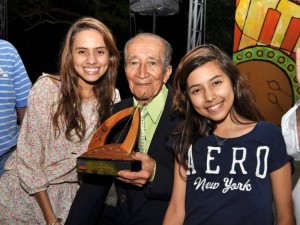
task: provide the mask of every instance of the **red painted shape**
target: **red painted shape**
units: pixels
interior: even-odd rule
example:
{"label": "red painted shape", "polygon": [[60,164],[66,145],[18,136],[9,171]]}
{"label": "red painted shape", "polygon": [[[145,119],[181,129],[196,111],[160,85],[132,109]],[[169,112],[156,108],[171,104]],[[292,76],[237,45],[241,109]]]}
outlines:
{"label": "red painted shape", "polygon": [[263,26],[261,30],[261,33],[259,37],[259,42],[262,42],[266,44],[270,44],[272,40],[275,30],[279,20],[281,13],[273,9],[268,9]]}
{"label": "red painted shape", "polygon": [[287,31],[285,35],[282,43],[281,48],[290,52],[292,52],[293,51],[297,41],[300,35],[300,19],[298,18],[292,18],[288,27]]}

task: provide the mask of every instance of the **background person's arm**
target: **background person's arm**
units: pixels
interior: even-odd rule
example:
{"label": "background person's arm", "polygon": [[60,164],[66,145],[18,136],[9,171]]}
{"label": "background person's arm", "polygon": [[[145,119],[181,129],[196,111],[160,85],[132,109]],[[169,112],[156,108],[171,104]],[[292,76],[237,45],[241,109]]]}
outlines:
{"label": "background person's arm", "polygon": [[27,107],[19,107],[15,108],[17,109],[17,115],[20,126],[22,124],[25,113]]}
{"label": "background person's arm", "polygon": [[[300,101],[298,101],[292,108],[283,115],[281,123],[282,133],[286,144],[286,148],[289,155],[293,156],[295,160],[300,160],[300,142],[299,144],[300,136]],[[296,52],[296,71],[297,75],[296,77],[299,85],[300,83],[300,48],[298,48]]]}
{"label": "background person's arm", "polygon": [[[298,84],[300,87],[300,49],[299,47],[296,51],[296,69],[297,77],[296,75]],[[298,139],[299,141],[300,139],[300,111],[299,107],[300,108],[299,106],[297,110],[296,112],[297,124],[297,129]],[[299,144],[299,148],[300,148],[300,144]],[[299,142],[298,140],[298,144]]]}

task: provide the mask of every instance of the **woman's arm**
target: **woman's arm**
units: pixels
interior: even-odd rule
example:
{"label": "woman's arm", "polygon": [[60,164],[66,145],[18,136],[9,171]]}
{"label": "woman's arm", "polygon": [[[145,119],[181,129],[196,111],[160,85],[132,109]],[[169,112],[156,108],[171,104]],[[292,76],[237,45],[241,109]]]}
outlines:
{"label": "woman's arm", "polygon": [[295,225],[295,219],[293,211],[292,188],[291,169],[291,164],[287,162],[284,166],[277,170],[271,173],[272,188],[273,192],[274,199],[277,224],[278,225]]}
{"label": "woman's arm", "polygon": [[40,207],[44,217],[47,225],[49,224],[53,224],[58,225],[60,224],[54,213],[48,196],[47,191],[42,191],[34,194],[35,198],[38,203]]}
{"label": "woman's arm", "polygon": [[174,173],[174,181],[172,195],[163,223],[163,225],[182,225],[184,221],[185,213],[185,197],[186,181],[182,179],[186,179],[186,170],[184,170],[181,166],[180,168],[178,164],[175,160]]}
{"label": "woman's arm", "polygon": [[[48,166],[44,164],[49,162],[49,160],[45,160],[45,155],[49,155],[44,151],[49,151],[45,147],[49,138],[48,132],[52,129],[50,121],[51,121],[51,112],[53,105],[59,92],[49,81],[51,82],[49,78],[44,78],[38,80],[32,88],[29,97],[25,116],[22,124],[18,141],[17,156],[18,162],[17,167],[21,186],[31,195],[34,195],[40,207],[46,222],[46,224],[54,224],[57,219],[53,211],[47,192],[47,188],[49,185],[49,178],[44,168]],[[55,158],[51,158],[51,162],[52,164],[56,163]]]}

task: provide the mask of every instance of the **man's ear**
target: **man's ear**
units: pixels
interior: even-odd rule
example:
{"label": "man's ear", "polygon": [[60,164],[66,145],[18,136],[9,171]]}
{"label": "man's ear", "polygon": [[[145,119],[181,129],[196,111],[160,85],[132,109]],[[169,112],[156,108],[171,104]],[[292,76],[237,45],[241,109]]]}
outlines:
{"label": "man's ear", "polygon": [[172,74],[172,67],[173,66],[169,65],[166,70],[163,76],[163,81],[165,85],[169,79],[171,74]]}

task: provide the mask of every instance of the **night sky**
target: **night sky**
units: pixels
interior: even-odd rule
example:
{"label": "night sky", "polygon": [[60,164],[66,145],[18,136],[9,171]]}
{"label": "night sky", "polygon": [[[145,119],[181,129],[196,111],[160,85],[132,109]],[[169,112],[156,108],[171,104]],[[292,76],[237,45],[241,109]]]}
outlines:
{"label": "night sky", "polygon": [[[28,73],[33,84],[39,76],[44,72],[49,73],[57,73],[58,69],[58,62],[60,49],[64,38],[68,30],[70,25],[66,24],[56,24],[54,25],[45,23],[36,27],[32,30],[27,31],[20,25],[21,21],[15,20],[14,22],[8,24],[8,40],[16,46],[23,60]],[[174,72],[181,57],[186,53],[187,47],[188,26],[189,6],[189,0],[181,0],[179,6],[179,13],[171,16],[158,16],[156,19],[156,34],[160,35],[170,42],[173,48],[173,70]],[[143,31],[148,32],[153,32],[153,16],[143,16],[136,14],[136,33]],[[121,55],[125,42],[134,34],[134,30],[128,26],[128,32],[125,34],[120,32],[118,27],[111,27],[106,22],[105,24],[110,27],[116,39]],[[124,69],[121,61],[117,83],[117,86],[121,93],[122,98],[129,97],[130,95],[127,82],[124,73]],[[226,28],[230,33],[233,30],[234,12],[232,14],[232,18],[229,18],[230,23],[230,27]],[[209,27],[210,21],[215,21],[212,13],[209,13],[206,19]],[[224,16],[221,23],[225,24],[225,22],[228,17],[223,12]],[[219,32],[212,32],[214,33],[211,37],[215,38]],[[131,26],[133,23],[128,15],[128,21],[131,21]],[[232,43],[227,43],[231,49]],[[209,31],[207,36],[209,40]],[[209,5],[206,6],[209,10]],[[89,15],[81,15],[84,16],[91,16]],[[77,17],[73,22],[78,19]],[[216,27],[215,25],[211,27]],[[213,43],[213,41],[208,42]]]}

